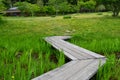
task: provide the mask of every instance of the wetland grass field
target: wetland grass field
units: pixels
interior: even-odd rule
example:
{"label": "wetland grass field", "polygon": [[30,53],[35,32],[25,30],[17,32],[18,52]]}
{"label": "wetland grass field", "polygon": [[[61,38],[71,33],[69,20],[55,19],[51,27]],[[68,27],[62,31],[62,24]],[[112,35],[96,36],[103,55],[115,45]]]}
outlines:
{"label": "wetland grass field", "polygon": [[101,68],[99,69],[97,73],[93,78],[92,80],[120,80],[120,28],[120,17],[116,18],[111,17],[111,13],[110,12],[102,13],[99,16],[98,13],[77,14],[74,14],[68,15],[72,17],[69,19],[64,19],[63,16],[49,17],[50,16],[44,17],[3,17],[4,21],[0,24],[0,80],[29,80],[46,72],[62,65],[65,64],[66,60],[64,54],[56,50],[50,45],[44,41],[44,38],[48,36],[56,36],[67,35],[74,36],[69,40],[68,41],[70,42],[77,45],[95,52],[103,55],[107,57],[107,61],[105,65]]}

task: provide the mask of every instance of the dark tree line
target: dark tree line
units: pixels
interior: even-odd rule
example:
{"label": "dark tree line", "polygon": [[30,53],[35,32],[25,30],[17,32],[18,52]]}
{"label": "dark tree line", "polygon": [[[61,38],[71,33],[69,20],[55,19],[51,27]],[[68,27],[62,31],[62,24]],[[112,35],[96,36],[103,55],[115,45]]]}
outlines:
{"label": "dark tree line", "polygon": [[[38,3],[36,2],[41,1],[39,0],[2,0],[4,4],[9,6],[14,4],[16,2],[25,2],[25,1],[33,4]],[[78,0],[66,0],[67,2],[73,5],[77,5]],[[43,3],[44,6],[47,5],[49,4],[47,3],[51,0],[41,0]],[[52,0],[54,1],[56,1],[54,0]],[[57,1],[59,0],[56,0]]]}
{"label": "dark tree line", "polygon": [[[111,10],[113,12],[113,16],[118,16],[119,14],[120,8],[119,3],[120,5],[120,0],[0,0],[0,11],[5,9],[9,9],[8,8],[16,6],[20,8],[20,9],[23,13],[34,14],[38,13],[39,15],[39,13],[48,14],[63,13],[84,12],[99,11],[104,9]],[[102,7],[98,5],[103,5]],[[105,7],[105,8],[103,7],[104,5]],[[30,7],[25,7],[28,6]],[[31,7],[33,8],[30,8]]]}
{"label": "dark tree line", "polygon": [[113,16],[118,16],[120,11],[120,0],[97,0],[96,1],[100,3],[98,4],[104,4],[106,8],[112,11],[113,12]]}

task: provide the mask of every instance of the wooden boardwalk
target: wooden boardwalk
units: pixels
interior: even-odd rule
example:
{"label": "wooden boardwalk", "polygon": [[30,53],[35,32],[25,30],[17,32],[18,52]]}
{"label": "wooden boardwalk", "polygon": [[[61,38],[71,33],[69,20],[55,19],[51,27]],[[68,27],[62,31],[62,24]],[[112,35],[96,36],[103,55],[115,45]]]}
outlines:
{"label": "wooden boardwalk", "polygon": [[71,59],[71,61],[67,63],[60,67],[46,73],[31,80],[88,80],[97,72],[98,68],[104,64],[106,60],[105,56],[100,55],[85,49],[77,46],[68,42],[64,41],[66,39],[70,38],[70,36],[55,36],[51,37],[48,37],[44,39],[54,47],[60,51],[63,51],[66,56]]}

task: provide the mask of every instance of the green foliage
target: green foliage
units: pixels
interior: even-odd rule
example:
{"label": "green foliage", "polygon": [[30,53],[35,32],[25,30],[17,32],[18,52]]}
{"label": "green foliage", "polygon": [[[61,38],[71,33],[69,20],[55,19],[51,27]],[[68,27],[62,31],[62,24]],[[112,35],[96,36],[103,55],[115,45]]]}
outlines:
{"label": "green foliage", "polygon": [[103,15],[102,12],[98,12],[97,15]]}
{"label": "green foliage", "polygon": [[6,9],[2,1],[3,0],[0,0],[0,12],[1,12]]}
{"label": "green foliage", "polygon": [[[50,14],[51,15],[59,13],[61,14],[61,13],[65,14],[63,13],[70,13],[81,12],[79,11],[84,12],[94,12],[96,9],[97,7],[97,11],[100,11],[105,9],[106,8],[102,5],[98,6],[100,2],[100,1],[104,3],[105,4],[106,4],[105,1],[101,0],[21,0],[23,1],[19,0],[19,1],[17,0],[13,1],[9,0],[3,0],[4,4],[8,6],[6,7],[9,8],[14,6],[18,6],[20,10],[21,10],[23,14],[28,16],[33,15],[31,16],[43,14],[44,15]],[[107,5],[109,1],[110,2],[109,0],[107,3]],[[16,3],[15,4],[15,5],[12,4]],[[111,9],[110,6],[109,8]]]}
{"label": "green foliage", "polygon": [[120,11],[120,5],[119,7],[120,3],[120,0],[97,0],[98,2],[105,5],[107,9],[111,10],[113,12],[113,16],[118,16]]}
{"label": "green foliage", "polygon": [[87,1],[85,5],[85,7],[91,10],[95,9],[96,2],[92,0],[88,1]]}
{"label": "green foliage", "polygon": [[[40,75],[50,70],[60,66],[64,64],[65,62],[65,57],[63,53],[62,55],[59,51],[53,50],[52,51],[51,46],[44,41],[43,37],[35,35],[21,35],[17,36],[11,36],[11,38],[8,37],[10,36],[6,36],[4,37],[0,36],[1,37],[0,40],[0,69],[1,67],[0,76],[0,80],[2,79],[9,80],[13,80],[12,77],[13,76],[14,76],[14,80],[31,80],[31,79]],[[4,75],[3,73],[4,71]],[[4,41],[6,42],[3,42]],[[7,69],[4,69],[5,68]]]}
{"label": "green foliage", "polygon": [[79,2],[80,8],[82,8],[88,10],[94,10],[96,5],[96,2],[92,0],[88,0],[88,1],[83,2],[85,1],[81,1]]}
{"label": "green foliage", "polygon": [[59,6],[59,12],[64,13],[70,13],[77,12],[79,10],[79,6],[75,5],[68,4],[67,2],[63,2],[65,3],[61,3]]}
{"label": "green foliage", "polygon": [[72,5],[77,5],[78,0],[67,0],[68,3]]}
{"label": "green foliage", "polygon": [[104,5],[99,5],[96,7],[96,11],[104,11],[106,9]]}
{"label": "green foliage", "polygon": [[80,8],[79,6],[75,5],[70,5],[70,8],[69,13],[71,13],[78,12]]}
{"label": "green foliage", "polygon": [[2,22],[2,18],[0,14],[0,25]]}
{"label": "green foliage", "polygon": [[71,19],[71,16],[70,15],[67,15],[63,16],[63,19]]}
{"label": "green foliage", "polygon": [[[111,75],[115,80],[119,80],[120,78],[119,73],[120,75],[120,60],[114,63],[113,59],[116,57],[111,55],[116,53],[120,54],[120,32],[119,34],[120,28],[120,20],[119,18],[105,17],[105,15],[108,15],[112,13],[103,13],[103,15],[96,15],[96,13],[88,13],[86,14],[74,14],[72,15],[72,19],[63,19],[63,16],[55,17],[54,19],[50,17],[26,17],[28,18],[20,17],[6,17],[7,23],[4,24],[6,25],[0,25],[0,75],[0,79],[11,80],[12,75],[13,76],[18,80],[30,80],[31,77],[35,77],[51,69],[53,69],[63,64],[64,62],[64,55],[62,54],[60,55],[58,51],[56,51],[52,50],[50,45],[46,43],[43,39],[43,37],[47,36],[56,35],[74,35],[74,36],[71,40],[71,42],[75,43],[75,44],[85,48],[107,56],[108,60],[106,64],[104,69],[98,70],[102,73],[98,73],[98,78],[101,80],[110,79]],[[57,63],[50,59],[49,58],[51,54],[53,54],[58,57],[57,58],[58,62]],[[65,30],[69,30],[68,32]],[[54,57],[51,58],[54,59]]]}
{"label": "green foliage", "polygon": [[4,20],[2,15],[0,15],[0,25],[2,25],[7,21]]}
{"label": "green foliage", "polygon": [[64,12],[62,13],[66,12],[69,12],[70,8],[70,5],[66,2],[62,2],[64,3],[59,4],[59,12]]}
{"label": "green foliage", "polygon": [[29,15],[34,16],[35,12],[39,12],[40,8],[38,5],[29,3],[27,2],[18,2],[13,5],[18,6],[18,8],[22,11],[23,15],[25,13]]}
{"label": "green foliage", "polygon": [[55,12],[55,7],[53,6],[44,6],[43,8],[43,12],[46,14],[54,14]]}

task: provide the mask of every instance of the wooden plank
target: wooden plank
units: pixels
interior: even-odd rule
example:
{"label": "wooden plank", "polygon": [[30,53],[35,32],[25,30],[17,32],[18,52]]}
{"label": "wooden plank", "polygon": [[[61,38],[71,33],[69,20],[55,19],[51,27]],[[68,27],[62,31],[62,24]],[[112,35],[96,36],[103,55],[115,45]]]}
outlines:
{"label": "wooden plank", "polygon": [[76,74],[76,73],[79,69],[81,71],[84,67],[88,66],[92,61],[93,63],[93,60],[82,60],[84,61],[79,61],[74,65],[62,72],[55,75],[54,76],[54,77],[47,80],[55,80],[57,79],[58,80],[66,80],[70,77],[71,77]]}
{"label": "wooden plank", "polygon": [[[85,49],[77,46],[69,43],[65,41],[59,39],[55,37],[56,38],[49,38],[49,39],[54,41],[55,43],[57,41],[58,44],[59,42],[63,43],[64,47],[66,45],[68,46],[72,46],[73,49],[78,49],[75,51],[79,51],[80,54],[77,54],[79,55],[83,54],[81,55],[87,55],[84,57],[88,58],[86,57],[91,58],[92,55],[94,58],[103,58],[105,57],[99,54],[97,54],[91,51]],[[65,44],[65,45],[64,45],[64,44]]]}
{"label": "wooden plank", "polygon": [[74,44],[63,41],[62,42],[66,43],[66,45],[72,46],[78,50],[84,53],[95,57],[96,58],[105,58],[105,56],[103,56],[94,52],[91,51],[83,48],[79,46],[74,45]]}
{"label": "wooden plank", "polygon": [[[57,40],[61,41],[61,43],[71,46],[83,52],[93,56],[97,58],[100,57],[105,57],[99,54],[97,54],[93,52],[88,50],[75,45],[71,43],[65,41],[61,39],[59,39]],[[54,38],[55,40],[58,38]],[[52,39],[53,39],[53,38],[52,38]]]}
{"label": "wooden plank", "polygon": [[77,59],[76,61],[71,61],[67,63],[60,67],[50,71],[40,76],[33,79],[31,80],[45,80],[49,78],[52,78],[54,75],[67,69],[73,65],[75,65],[77,63]]}
{"label": "wooden plank", "polygon": [[[69,55],[71,55],[78,59],[78,56],[79,58],[84,59],[86,57],[81,55],[76,55],[76,53],[70,49],[67,48],[68,47],[63,46],[53,41],[55,43],[52,43],[53,46],[56,46],[58,48],[58,50],[62,51],[70,54]],[[67,55],[68,57],[70,57]],[[75,55],[76,55],[76,56]]]}
{"label": "wooden plank", "polygon": [[69,39],[72,37],[70,36],[54,36],[50,37],[47,38],[55,38],[64,40]]}
{"label": "wooden plank", "polygon": [[[86,60],[82,61],[76,60],[78,61],[74,61],[74,63],[71,63],[63,67],[61,67],[56,71],[54,71],[54,70],[48,73],[47,74],[47,75],[42,76],[35,79],[36,80],[57,80],[55,79],[60,80],[65,80],[70,77],[79,70],[81,70],[92,62],[94,61],[92,60]],[[82,65],[81,66],[81,64],[82,64]]]}
{"label": "wooden plank", "polygon": [[61,51],[69,58],[73,60],[76,60],[77,58],[71,54],[67,52],[60,48],[60,45],[56,44],[50,40],[47,40],[48,43],[52,44],[52,46],[59,50],[60,51]]}
{"label": "wooden plank", "polygon": [[[74,63],[72,63],[70,62],[69,64],[59,68],[56,70],[56,69],[49,72],[48,73],[34,79],[32,80],[57,80],[55,79],[60,80],[87,80],[91,78],[91,76],[93,76],[99,67],[98,68],[99,63],[100,63],[98,59],[91,59],[89,60],[85,60],[81,61],[83,60],[79,61],[74,61]],[[101,61],[101,65],[103,65],[103,63],[105,62]]]}
{"label": "wooden plank", "polygon": [[50,39],[51,40],[46,40],[53,45],[54,45],[58,46],[61,50],[65,51],[72,55],[78,59],[88,59],[95,58],[95,57],[88,54],[86,54],[82,52],[79,50],[78,50],[72,46],[67,45],[66,43],[62,43],[60,40],[56,40]]}
{"label": "wooden plank", "polygon": [[98,68],[99,68],[105,63],[105,59],[95,59],[93,62],[80,71],[78,69],[78,73],[74,74],[74,75],[67,79],[65,80],[88,80],[97,72]]}
{"label": "wooden plank", "polygon": [[34,80],[88,80],[95,74],[99,67],[103,65],[105,62],[106,61],[104,56],[97,54],[93,52],[77,46],[68,42],[67,42],[62,39],[66,39],[71,37],[69,36],[52,36],[54,37],[49,37],[45,38],[46,41],[51,44],[57,49],[64,52],[65,55],[71,59],[73,60],[60,67],[46,73],[38,77],[33,79]]}
{"label": "wooden plank", "polygon": [[[68,45],[63,44],[60,42],[58,41],[60,40],[55,41],[51,40],[48,41],[51,42],[52,46],[53,45],[59,46],[60,49],[70,53],[71,54],[75,56],[75,55],[77,53],[77,51],[73,49],[73,51],[71,46],[66,46]],[[84,58],[85,56],[80,54],[78,55],[76,55],[77,56]],[[76,53],[74,54],[72,53]],[[82,56],[80,56],[80,55],[81,55]]]}

